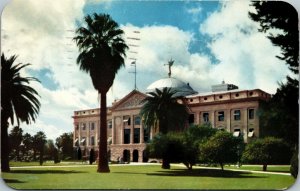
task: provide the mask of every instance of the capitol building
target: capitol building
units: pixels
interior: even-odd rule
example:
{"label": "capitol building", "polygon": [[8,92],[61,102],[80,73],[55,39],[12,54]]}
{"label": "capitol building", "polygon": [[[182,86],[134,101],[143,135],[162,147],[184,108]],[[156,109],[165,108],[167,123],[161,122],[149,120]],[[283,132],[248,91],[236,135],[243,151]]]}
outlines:
{"label": "capitol building", "polygon": [[[189,117],[186,124],[211,124],[212,128],[222,129],[232,133],[235,136],[242,136],[245,142],[248,142],[255,137],[259,137],[261,132],[259,118],[257,114],[261,101],[265,101],[271,98],[271,95],[259,89],[239,90],[236,85],[223,82],[212,86],[211,92],[204,92],[198,93],[187,83],[173,77],[169,72],[169,77],[158,80],[149,85],[146,92],[141,92],[137,90],[132,91],[121,99],[112,103],[112,106],[107,108],[107,139],[109,156],[111,161],[117,161],[121,158],[126,162],[148,162],[148,158],[145,151],[147,142],[149,142],[157,132],[152,128],[145,128],[139,115],[142,105],[141,101],[149,95],[146,94],[157,89],[161,89],[165,87],[170,88],[178,93],[174,96],[183,97],[189,109]],[[91,149],[95,150],[96,155],[98,150],[100,122],[100,108],[74,111],[72,118],[74,126],[73,139],[73,146],[82,150],[83,156],[88,156]]]}

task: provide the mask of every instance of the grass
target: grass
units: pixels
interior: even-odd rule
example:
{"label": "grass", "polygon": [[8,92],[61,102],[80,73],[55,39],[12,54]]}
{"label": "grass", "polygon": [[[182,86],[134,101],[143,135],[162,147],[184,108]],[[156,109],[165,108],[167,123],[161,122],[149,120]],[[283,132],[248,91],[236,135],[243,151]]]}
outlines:
{"label": "grass", "polygon": [[[88,164],[88,162],[76,161],[63,161],[59,163],[55,163],[52,161],[46,161],[45,163],[44,161],[42,166],[57,166],[74,165],[82,165],[80,164],[84,165]],[[30,162],[26,162],[10,161],[10,167],[27,166],[40,166],[39,162],[38,161]]]}
{"label": "grass", "polygon": [[[267,168],[267,172],[279,172],[290,173],[290,165],[268,165]],[[262,165],[244,165],[239,168],[238,168],[235,166],[225,166],[225,169],[236,169],[245,170],[258,171],[262,171]]]}
{"label": "grass", "polygon": [[183,167],[173,165],[170,171],[161,169],[160,165],[125,165],[121,166],[115,165],[110,166],[111,173],[97,173],[95,165],[82,166],[77,167],[41,167],[37,168],[27,167],[19,169],[14,169],[9,173],[2,173],[2,177],[9,186],[15,189],[223,189],[251,189],[284,189],[290,187],[295,181],[291,176],[264,174],[230,171],[228,170],[222,171],[218,169],[194,169],[191,171],[187,170]]}

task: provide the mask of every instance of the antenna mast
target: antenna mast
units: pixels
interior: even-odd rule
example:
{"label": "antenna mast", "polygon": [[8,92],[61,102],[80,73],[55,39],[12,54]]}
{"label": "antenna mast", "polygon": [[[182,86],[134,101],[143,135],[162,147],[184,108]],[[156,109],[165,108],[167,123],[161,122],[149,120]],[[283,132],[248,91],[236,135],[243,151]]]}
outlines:
{"label": "antenna mast", "polygon": [[[134,50],[134,48],[138,48],[140,46],[136,44],[135,43],[140,40],[140,38],[134,37],[127,37],[128,40],[132,40],[130,41],[132,42],[127,45],[131,48],[129,48],[129,53],[131,53],[135,55],[135,56],[131,57],[128,59],[133,60],[130,65],[134,67],[134,71],[133,72],[129,72],[129,73],[133,73],[134,75],[134,90],[137,90],[136,79],[137,75],[136,64],[136,59],[137,61],[136,57],[135,57],[138,52],[137,50]],[[138,31],[133,31],[134,35],[139,34],[141,33]]]}

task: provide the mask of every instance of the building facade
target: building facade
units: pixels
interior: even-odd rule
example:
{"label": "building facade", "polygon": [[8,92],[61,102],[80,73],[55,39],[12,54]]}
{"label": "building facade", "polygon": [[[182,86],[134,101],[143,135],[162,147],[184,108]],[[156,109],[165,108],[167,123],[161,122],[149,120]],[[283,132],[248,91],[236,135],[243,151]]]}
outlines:
{"label": "building facade", "polygon": [[[188,106],[190,111],[190,115],[187,123],[191,124],[205,124],[209,123],[213,128],[221,129],[233,133],[234,136],[242,136],[245,142],[248,142],[255,137],[259,137],[261,131],[259,118],[257,114],[261,101],[269,100],[271,95],[259,89],[247,90],[239,90],[238,87],[232,84],[227,84],[223,83],[213,87],[214,92],[206,93],[202,93],[191,95],[185,97],[185,102]],[[113,103],[111,107],[108,107],[107,118],[108,129],[107,134],[108,149],[111,161],[138,162],[148,162],[145,150],[146,144],[157,132],[150,128],[145,128],[139,115],[142,105],[141,101],[148,96],[136,90],[134,90],[120,100]],[[74,124],[74,134],[73,132],[74,147],[81,148],[83,155],[88,155],[90,150],[94,149],[97,154],[99,138],[100,118],[100,108],[94,109],[75,111],[73,116]]]}

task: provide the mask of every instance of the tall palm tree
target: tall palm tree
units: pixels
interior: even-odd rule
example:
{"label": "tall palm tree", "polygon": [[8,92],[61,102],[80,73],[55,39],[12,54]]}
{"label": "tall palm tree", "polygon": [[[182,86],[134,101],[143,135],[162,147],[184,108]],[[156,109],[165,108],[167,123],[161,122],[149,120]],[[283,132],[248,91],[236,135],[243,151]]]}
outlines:
{"label": "tall palm tree", "polygon": [[117,23],[107,14],[98,14],[94,13],[92,16],[88,15],[84,18],[87,27],[79,27],[76,31],[77,36],[73,38],[79,48],[79,55],[77,58],[77,64],[79,64],[81,70],[90,74],[94,88],[96,89],[101,96],[100,113],[100,134],[99,155],[98,172],[109,172],[107,148],[107,119],[106,94],[112,85],[117,72],[124,64],[125,53],[128,48],[122,36],[125,33],[119,27]]}
{"label": "tall palm tree", "polygon": [[[173,91],[169,88],[164,88],[161,90],[155,88],[155,92],[149,92],[150,96],[143,100],[144,104],[140,112],[141,117],[142,115],[144,125],[147,127],[159,128],[159,132],[166,134],[171,131],[178,130],[185,126],[189,115],[187,105],[178,103],[178,98],[174,97],[175,91]],[[167,158],[163,158],[162,168],[170,169],[170,164]]]}
{"label": "tall palm tree", "polygon": [[1,58],[1,120],[1,169],[3,172],[7,172],[11,169],[9,168],[8,151],[7,147],[8,143],[8,128],[9,124],[8,122],[9,118],[12,126],[14,123],[14,118],[17,120],[18,126],[20,122],[25,122],[29,125],[32,121],[34,122],[39,112],[40,103],[37,96],[39,96],[36,90],[29,86],[30,81],[39,81],[35,78],[31,77],[21,77],[20,70],[31,64],[24,64],[20,63],[15,65],[12,65],[17,57],[12,55],[8,60],[2,53]]}

